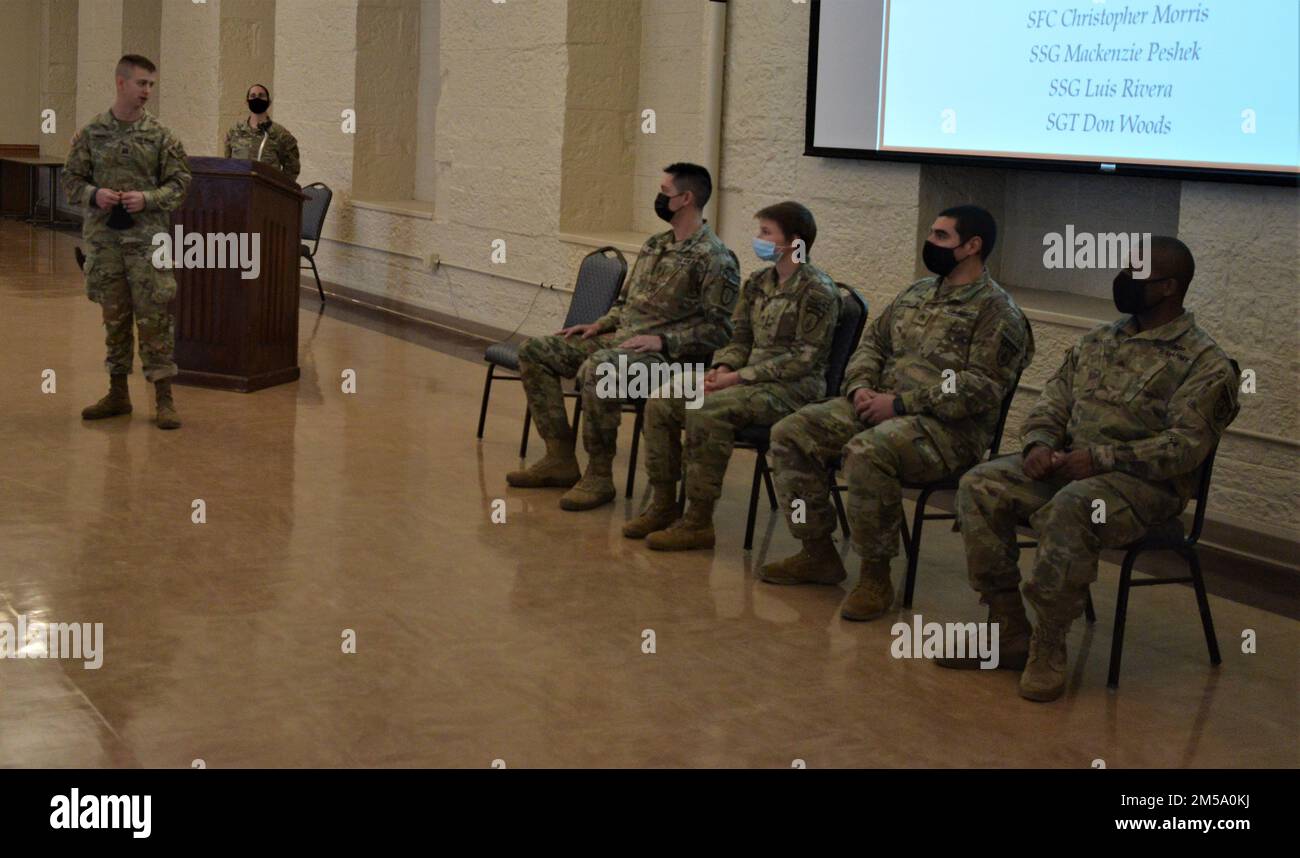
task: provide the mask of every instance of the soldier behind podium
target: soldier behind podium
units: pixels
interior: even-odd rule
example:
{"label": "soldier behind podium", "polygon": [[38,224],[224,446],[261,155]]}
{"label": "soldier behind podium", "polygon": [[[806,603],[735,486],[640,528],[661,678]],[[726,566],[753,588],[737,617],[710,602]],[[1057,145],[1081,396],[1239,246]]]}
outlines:
{"label": "soldier behind podium", "polygon": [[84,268],[88,298],[101,305],[105,327],[110,391],[103,399],[83,410],[82,419],[92,420],[127,414],[132,412],[127,383],[133,360],[133,323],[138,331],[141,363],[146,379],[156,386],[156,424],[164,430],[181,427],[174,405],[170,379],[178,373],[174,358],[174,318],[169,305],[178,290],[172,271],[153,266],[153,235],[170,230],[170,213],[181,205],[192,177],[183,147],[175,135],[144,109],[157,82],[156,66],[144,56],[129,54],[121,58],[116,68],[116,97],[110,109],[94,118],[76,134],[62,174],[63,191],[70,202],[86,206],[82,235],[89,251]]}
{"label": "soldier behind podium", "polygon": [[297,141],[285,127],[272,121],[268,115],[271,99],[268,91],[262,84],[255,84],[247,90],[246,99],[250,114],[231,128],[225,137],[225,157],[259,161],[278,168],[291,180],[296,182],[301,168]]}

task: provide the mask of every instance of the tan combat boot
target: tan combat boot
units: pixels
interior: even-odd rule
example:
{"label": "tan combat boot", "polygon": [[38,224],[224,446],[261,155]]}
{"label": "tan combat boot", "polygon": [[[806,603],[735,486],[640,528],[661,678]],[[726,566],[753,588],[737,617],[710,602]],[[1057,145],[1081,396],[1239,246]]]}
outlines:
{"label": "tan combat boot", "polygon": [[681,516],[682,510],[676,499],[676,483],[653,484],[651,504],[645,511],[625,524],[622,531],[624,537],[632,539],[643,539],[649,534],[667,527]]}
{"label": "tan combat boot", "polygon": [[569,488],[579,481],[580,470],[575,454],[575,440],[570,439],[545,439],[547,453],[543,458],[525,469],[512,471],[505,475],[509,486],[530,488],[549,487],[558,487]]}
{"label": "tan combat boot", "polygon": [[156,412],[155,423],[160,429],[169,430],[180,428],[182,424],[175,410],[171,390],[171,382],[168,378],[155,382],[156,404]]}
{"label": "tan combat boot", "polygon": [[863,560],[861,568],[859,585],[849,594],[841,608],[841,616],[846,619],[856,621],[865,621],[881,616],[891,608],[894,600],[894,591],[891,580],[890,567],[888,561],[875,561]]}
{"label": "tan combat boot", "polygon": [[1068,659],[1066,640],[1069,627],[1041,620],[1033,632],[1030,644],[1028,660],[1019,682],[1019,695],[1026,699],[1041,702],[1050,702],[1060,697],[1065,690]]}
{"label": "tan combat boot", "polygon": [[672,551],[714,548],[715,536],[712,520],[715,501],[711,500],[691,500],[683,517],[674,522],[665,529],[650,533],[646,538],[647,546],[653,550]]}
{"label": "tan combat boot", "polygon": [[802,548],[797,554],[779,561],[765,564],[759,569],[758,578],[772,584],[793,585],[809,583],[835,585],[846,579],[847,573],[832,538],[827,536],[805,541]]}
{"label": "tan combat boot", "polygon": [[597,508],[613,501],[617,494],[612,479],[612,457],[598,459],[593,457],[589,460],[587,469],[578,482],[560,498],[560,509],[571,511],[581,511]]}
{"label": "tan combat boot", "polygon": [[[987,593],[984,598],[989,606],[987,624],[997,624],[998,634],[998,669],[1023,670],[1027,662],[1032,628],[1028,620],[1021,597],[1017,590]],[[968,641],[966,657],[942,657],[935,660],[939,666],[952,669],[980,669],[982,661],[977,654],[976,639]]]}
{"label": "tan combat boot", "polygon": [[82,418],[86,420],[93,420],[128,414],[133,411],[129,396],[126,374],[112,374],[110,378],[110,392],[96,403],[83,409]]}

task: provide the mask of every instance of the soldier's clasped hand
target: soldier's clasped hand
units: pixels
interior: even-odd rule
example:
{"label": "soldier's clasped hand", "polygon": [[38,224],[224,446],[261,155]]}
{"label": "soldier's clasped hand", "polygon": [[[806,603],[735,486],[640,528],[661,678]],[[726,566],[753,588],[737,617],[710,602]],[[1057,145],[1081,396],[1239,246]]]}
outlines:
{"label": "soldier's clasped hand", "polygon": [[95,195],[95,204],[102,210],[108,210],[121,202],[121,195],[119,192],[105,188],[98,188]]}
{"label": "soldier's clasped hand", "polygon": [[1073,481],[1082,480],[1094,476],[1098,473],[1089,449],[1085,448],[1066,452],[1053,452],[1052,457],[1054,469],[1059,470],[1069,479]]}
{"label": "soldier's clasped hand", "polygon": [[120,193],[120,202],[128,213],[137,213],[141,211],[145,208],[145,199],[143,193],[138,191],[128,191]]}
{"label": "soldier's clasped hand", "polygon": [[1037,444],[1030,449],[1029,453],[1025,455],[1022,467],[1025,474],[1035,480],[1044,480],[1055,471],[1057,466],[1054,451],[1042,444]]}

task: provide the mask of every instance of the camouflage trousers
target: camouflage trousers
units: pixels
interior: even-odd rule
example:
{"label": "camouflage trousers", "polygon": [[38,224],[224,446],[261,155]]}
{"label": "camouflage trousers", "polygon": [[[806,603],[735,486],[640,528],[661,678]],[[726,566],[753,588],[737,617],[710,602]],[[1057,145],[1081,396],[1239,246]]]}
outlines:
{"label": "camouflage trousers", "polygon": [[597,395],[598,367],[607,362],[617,366],[619,355],[624,355],[628,366],[663,362],[667,359],[660,353],[641,353],[616,349],[615,345],[627,339],[627,334],[616,332],[583,340],[577,337],[567,339],[557,335],[530,338],[521,346],[519,354],[520,374],[531,413],[539,434],[545,439],[571,439],[572,431],[567,414],[561,378],[579,378],[583,417],[583,442],[588,455],[594,459],[611,461],[616,453],[618,428],[622,417],[622,400]]}
{"label": "camouflage trousers", "polygon": [[[826,537],[835,531],[836,519],[830,496],[829,464],[842,455],[842,469],[848,485],[847,511],[853,544],[861,559],[886,563],[897,554],[902,517],[902,481],[935,481],[970,466],[980,457],[980,439],[956,433],[939,420],[927,415],[900,415],[870,427],[857,418],[852,403],[844,396],[807,406],[776,424],[772,432],[771,451],[777,495],[793,535],[801,541]],[[793,508],[796,500],[804,501],[802,521]]]}
{"label": "camouflage trousers", "polygon": [[176,295],[177,285],[172,271],[155,269],[151,260],[152,247],[148,244],[105,241],[90,243],[84,271],[89,300],[100,303],[106,332],[107,356],[105,366],[109,374],[131,374],[133,362],[133,328],[138,329],[140,360],[146,379],[152,382],[176,376],[178,370],[174,360],[174,317],[169,305]]}
{"label": "camouflage trousers", "polygon": [[[1023,473],[1023,456],[1016,454],[981,464],[962,477],[957,497],[957,510],[964,539],[971,585],[983,594],[1020,589],[1042,620],[1066,626],[1083,612],[1089,585],[1096,580],[1100,550],[1119,547],[1140,538],[1149,527],[1161,524],[1178,514],[1185,504],[1175,493],[1150,482],[1122,472],[1111,472],[1073,482],[1059,475],[1037,482]],[[1022,584],[1018,564],[1016,525],[1028,524],[1036,531],[1039,544],[1030,580]]]}
{"label": "camouflage trousers", "polygon": [[796,410],[797,402],[790,394],[787,385],[772,382],[739,384],[704,396],[702,405],[697,409],[688,409],[684,397],[651,399],[646,406],[644,430],[646,449],[646,469],[650,481],[657,484],[674,483],[682,476],[682,433],[685,429],[686,493],[692,501],[716,500],[721,494],[722,484],[732,451],[737,431],[750,424],[769,426]]}

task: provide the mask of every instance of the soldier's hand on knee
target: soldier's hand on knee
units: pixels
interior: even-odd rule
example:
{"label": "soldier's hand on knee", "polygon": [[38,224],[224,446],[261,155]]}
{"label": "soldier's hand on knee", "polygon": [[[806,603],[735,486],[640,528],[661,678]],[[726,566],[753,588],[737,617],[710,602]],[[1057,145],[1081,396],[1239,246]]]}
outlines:
{"label": "soldier's hand on knee", "polygon": [[870,425],[874,426],[896,416],[895,403],[895,395],[877,394],[867,403],[865,408],[859,413],[859,418]]}
{"label": "soldier's hand on knee", "polygon": [[856,414],[859,419],[864,419],[864,413],[868,405],[878,394],[874,391],[867,388],[861,388],[853,392],[852,403]]}
{"label": "soldier's hand on knee", "polygon": [[121,195],[116,191],[105,188],[98,188],[95,195],[95,205],[102,210],[108,210],[121,202]]}
{"label": "soldier's hand on knee", "polygon": [[1039,444],[1032,447],[1030,451],[1024,458],[1022,466],[1024,473],[1032,479],[1037,480],[1044,480],[1053,473],[1058,466],[1056,460],[1057,454],[1045,445]]}
{"label": "soldier's hand on knee", "polygon": [[121,202],[128,213],[136,213],[142,211],[145,207],[145,199],[143,193],[138,191],[128,191],[120,193]]}
{"label": "soldier's hand on knee", "polygon": [[639,335],[629,338],[617,346],[620,349],[624,349],[642,353],[657,352],[662,352],[664,347],[662,338],[657,335]]}
{"label": "soldier's hand on knee", "polygon": [[590,331],[597,327],[593,324],[580,324],[561,329],[555,333],[567,339],[576,335],[586,339],[593,335]]}
{"label": "soldier's hand on knee", "polygon": [[1067,478],[1073,481],[1086,479],[1098,474],[1090,450],[1084,449],[1053,453],[1052,457],[1055,468],[1060,470]]}

